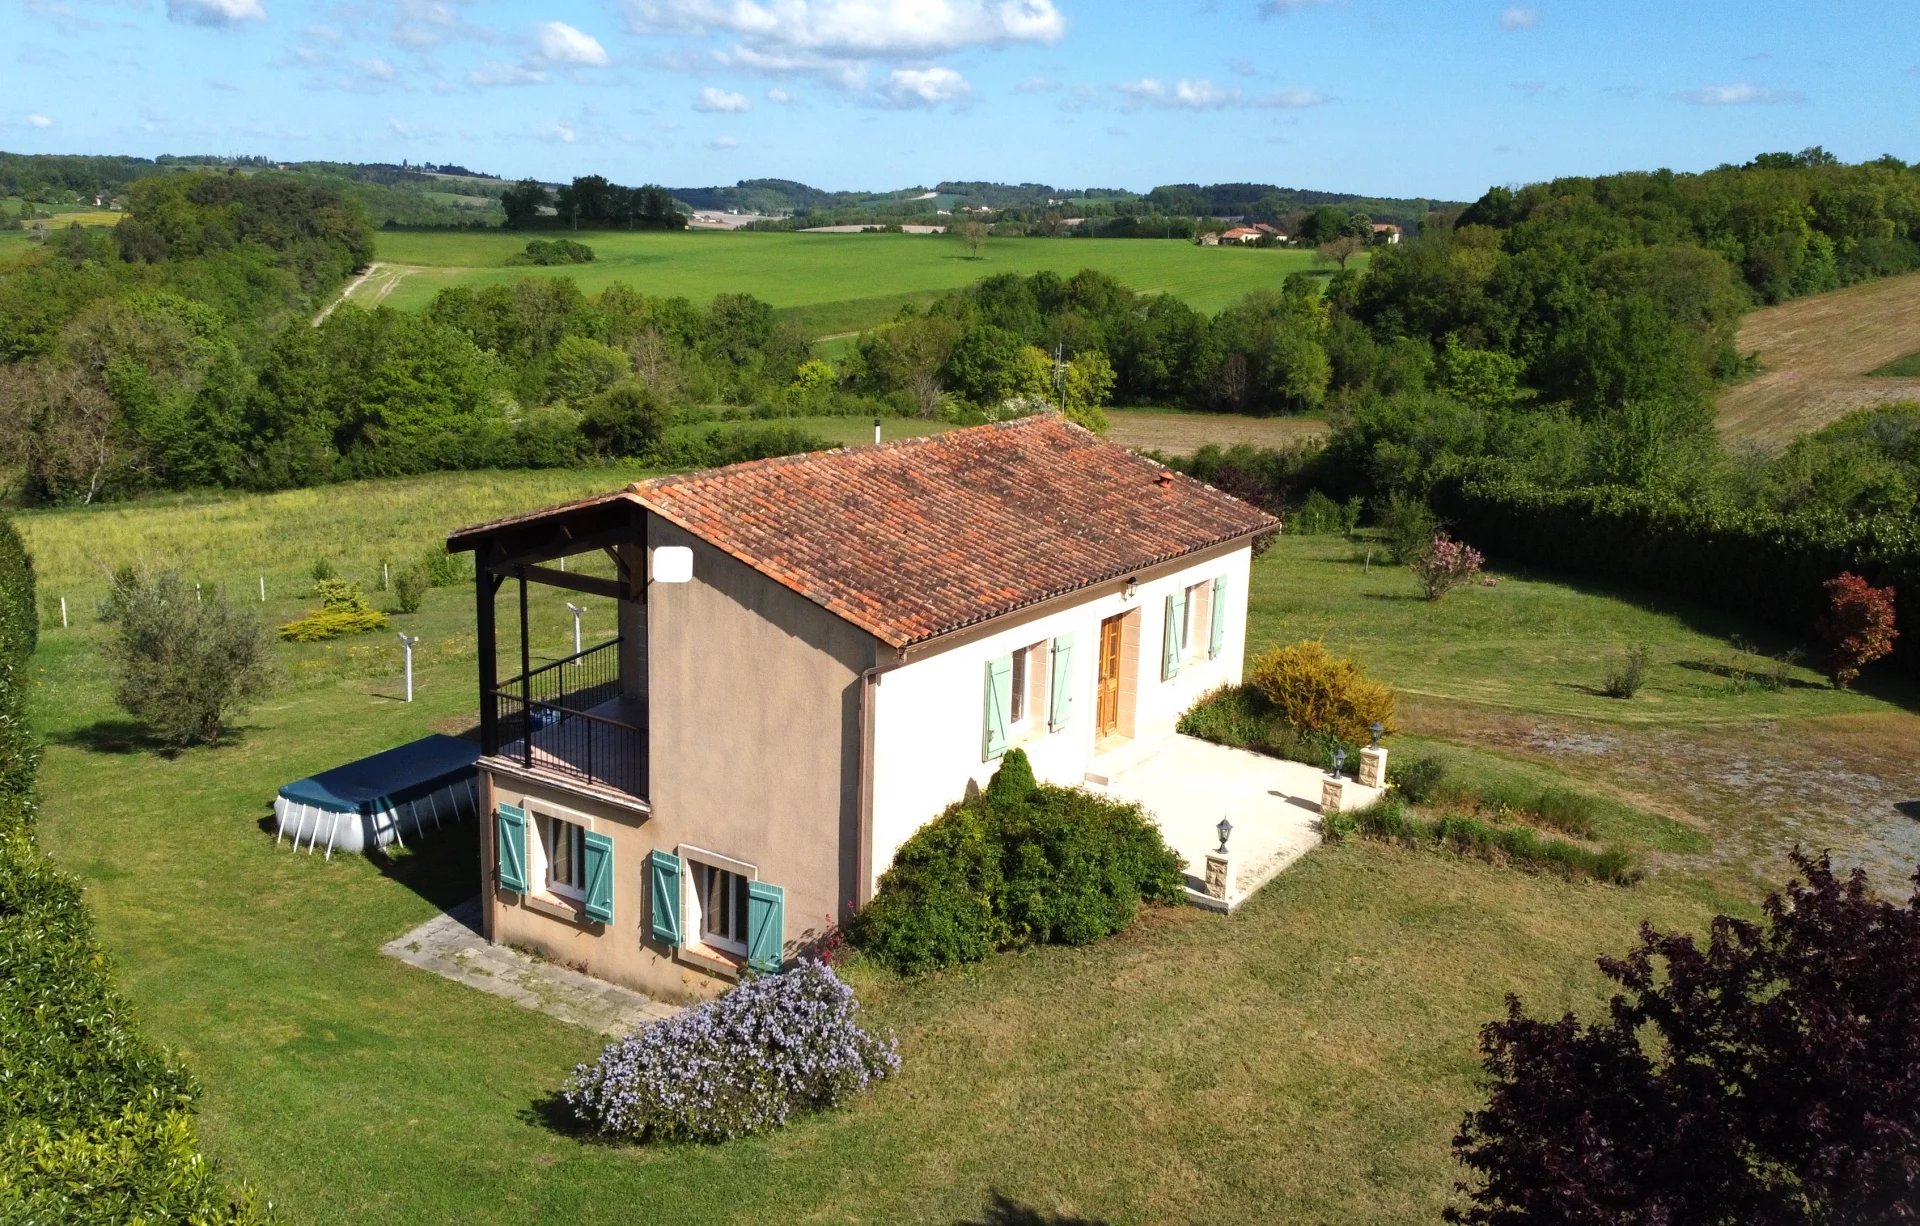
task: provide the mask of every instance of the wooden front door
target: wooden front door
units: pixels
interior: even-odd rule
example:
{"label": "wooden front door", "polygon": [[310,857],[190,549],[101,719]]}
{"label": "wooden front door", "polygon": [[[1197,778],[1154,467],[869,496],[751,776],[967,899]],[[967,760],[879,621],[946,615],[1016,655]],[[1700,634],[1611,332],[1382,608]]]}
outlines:
{"label": "wooden front door", "polygon": [[1124,615],[1104,619],[1101,625],[1097,687],[1097,737],[1106,737],[1117,733],[1119,725],[1122,634]]}

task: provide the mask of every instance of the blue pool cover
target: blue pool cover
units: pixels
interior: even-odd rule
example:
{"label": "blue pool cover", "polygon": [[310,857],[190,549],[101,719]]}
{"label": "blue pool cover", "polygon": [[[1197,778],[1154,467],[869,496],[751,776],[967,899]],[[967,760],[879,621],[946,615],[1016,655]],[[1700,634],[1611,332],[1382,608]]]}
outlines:
{"label": "blue pool cover", "polygon": [[292,802],[327,810],[372,815],[474,775],[480,747],[468,740],[439,733],[423,738],[282,786],[278,795]]}

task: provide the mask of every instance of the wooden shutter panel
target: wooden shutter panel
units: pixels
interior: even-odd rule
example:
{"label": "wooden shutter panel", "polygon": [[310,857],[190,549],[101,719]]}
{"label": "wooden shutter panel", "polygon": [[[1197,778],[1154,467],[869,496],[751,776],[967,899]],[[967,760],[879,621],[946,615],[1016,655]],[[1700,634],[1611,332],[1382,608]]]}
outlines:
{"label": "wooden shutter panel", "polygon": [[1072,659],[1073,637],[1070,633],[1055,637],[1052,643],[1049,695],[1049,730],[1057,731],[1065,727],[1071,715],[1072,701]]}
{"label": "wooden shutter panel", "polygon": [[681,888],[682,860],[671,853],[656,849],[649,855],[650,930],[653,937],[675,947],[681,946]]}
{"label": "wooden shutter panel", "polygon": [[585,881],[585,895],[584,910],[588,918],[604,924],[611,924],[614,919],[613,863],[612,840],[606,835],[593,831],[585,831],[583,837]]}
{"label": "wooden shutter panel", "polygon": [[748,884],[748,920],[747,941],[749,966],[757,970],[770,973],[779,971],[784,959],[784,895],[783,888],[751,879]]}
{"label": "wooden shutter panel", "polygon": [[1163,631],[1163,661],[1162,680],[1171,680],[1180,672],[1180,658],[1186,608],[1186,596],[1184,590],[1166,597]]}
{"label": "wooden shutter panel", "polygon": [[1210,631],[1209,646],[1209,658],[1217,658],[1222,652],[1226,620],[1224,614],[1227,579],[1224,574],[1213,579],[1209,612]]}
{"label": "wooden shutter panel", "polygon": [[1002,755],[1008,746],[1011,721],[1011,687],[1012,659],[1009,655],[988,661],[985,668],[985,685],[983,705],[983,761],[989,761]]}
{"label": "wooden shutter panel", "polygon": [[525,811],[518,806],[502,803],[497,808],[496,868],[500,888],[518,893],[526,893],[526,852],[525,845],[527,821]]}

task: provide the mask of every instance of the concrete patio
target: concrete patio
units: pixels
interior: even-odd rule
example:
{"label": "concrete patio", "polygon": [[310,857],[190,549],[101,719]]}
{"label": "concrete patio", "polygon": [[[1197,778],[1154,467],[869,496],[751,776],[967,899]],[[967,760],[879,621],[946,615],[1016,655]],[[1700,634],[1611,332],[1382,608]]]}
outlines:
{"label": "concrete patio", "polygon": [[[1090,777],[1088,784],[1123,800],[1139,803],[1156,819],[1169,846],[1187,862],[1188,900],[1196,905],[1229,913],[1320,841],[1321,798],[1327,773],[1317,768],[1175,734],[1117,769],[1104,783]],[[1208,853],[1218,849],[1217,825],[1223,816],[1232,823],[1224,898],[1208,893],[1204,877]],[[1384,789],[1363,787],[1350,777],[1344,783],[1341,809],[1359,809],[1378,799]]]}

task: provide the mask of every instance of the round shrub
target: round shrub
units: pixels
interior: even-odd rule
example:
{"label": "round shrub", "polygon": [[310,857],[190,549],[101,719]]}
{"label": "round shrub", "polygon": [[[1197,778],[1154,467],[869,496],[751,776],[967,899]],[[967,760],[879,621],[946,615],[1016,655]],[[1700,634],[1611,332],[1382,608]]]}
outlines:
{"label": "round shrub", "polygon": [[883,1039],[860,1027],[854,991],[826,965],[805,959],[785,973],[749,980],[719,997],[608,1045],[596,1062],[579,1065],[562,1094],[579,1121],[597,1131],[638,1141],[717,1141],[764,1132],[784,1125],[796,1112],[833,1106],[900,1067],[896,1041],[890,1036]]}
{"label": "round shrub", "polygon": [[416,566],[404,569],[394,577],[394,589],[396,610],[403,614],[411,614],[418,611],[423,601],[425,592],[430,585],[428,576],[423,568]]}
{"label": "round shrub", "polygon": [[1369,726],[1378,721],[1388,733],[1394,730],[1395,695],[1386,684],[1367,678],[1358,663],[1349,657],[1336,657],[1318,640],[1305,640],[1269,649],[1254,662],[1248,683],[1298,731],[1327,733],[1349,743],[1365,743],[1370,735]]}
{"label": "round shrub", "polygon": [[1007,941],[1005,929],[994,904],[1004,890],[998,839],[989,829],[983,805],[973,801],[956,804],[920,830],[899,848],[872,901],[851,919],[846,935],[853,945],[901,973],[913,974],[981,959]]}
{"label": "round shrub", "polygon": [[986,791],[990,801],[997,803],[1019,803],[1033,794],[1038,785],[1029,760],[1023,749],[1015,747],[1006,751]]}
{"label": "round shrub", "polygon": [[1421,804],[1434,797],[1446,775],[1444,763],[1439,759],[1429,756],[1419,756],[1404,759],[1389,757],[1389,783],[1410,802]]}

